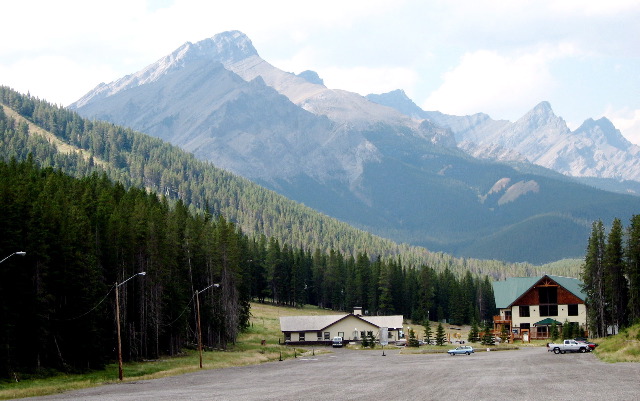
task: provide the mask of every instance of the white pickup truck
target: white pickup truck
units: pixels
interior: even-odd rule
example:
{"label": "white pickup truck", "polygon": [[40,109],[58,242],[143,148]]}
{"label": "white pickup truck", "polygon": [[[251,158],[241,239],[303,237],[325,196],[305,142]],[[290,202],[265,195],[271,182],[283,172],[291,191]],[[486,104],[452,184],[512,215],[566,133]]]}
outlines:
{"label": "white pickup truck", "polygon": [[579,352],[583,353],[589,351],[588,345],[582,342],[578,342],[574,340],[564,340],[563,343],[556,344],[552,343],[548,344],[548,351],[552,351],[556,354],[563,354],[567,352]]}

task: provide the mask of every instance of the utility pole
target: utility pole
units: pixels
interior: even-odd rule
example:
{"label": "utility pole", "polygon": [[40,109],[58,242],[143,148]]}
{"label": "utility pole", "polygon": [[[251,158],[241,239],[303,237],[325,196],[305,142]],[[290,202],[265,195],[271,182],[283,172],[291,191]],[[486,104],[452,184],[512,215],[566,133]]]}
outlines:
{"label": "utility pole", "polygon": [[212,287],[216,287],[216,288],[220,287],[220,283],[212,284],[200,291],[196,290],[195,293],[196,300],[197,320],[198,340],[199,362],[199,366],[202,370],[203,366],[202,345],[202,338],[201,323],[200,312],[199,293],[204,291]]}
{"label": "utility pole", "polygon": [[199,361],[199,366],[202,370],[203,367],[202,346],[202,337],[201,326],[200,311],[199,296],[199,292],[197,289],[195,293],[196,297],[197,320],[198,337],[198,341]]}
{"label": "utility pole", "polygon": [[132,276],[120,283],[116,281],[115,286],[116,310],[117,334],[117,346],[118,356],[119,376],[119,380],[122,381],[123,379],[123,364],[122,355],[121,336],[120,319],[119,296],[119,287],[121,286],[134,277],[140,275],[144,276],[147,272],[140,272]]}
{"label": "utility pole", "polygon": [[117,282],[115,284],[116,312],[117,330],[117,344],[118,358],[119,376],[119,380],[122,381],[123,379],[123,363],[122,358],[121,337],[120,320],[119,297],[119,292],[118,290],[119,286]]}

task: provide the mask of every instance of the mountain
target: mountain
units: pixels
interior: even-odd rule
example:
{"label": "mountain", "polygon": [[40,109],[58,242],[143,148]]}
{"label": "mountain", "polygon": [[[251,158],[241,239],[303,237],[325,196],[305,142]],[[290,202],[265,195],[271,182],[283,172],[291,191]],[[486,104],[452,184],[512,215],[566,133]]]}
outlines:
{"label": "mountain", "polygon": [[[327,88],[315,73],[294,74],[281,71],[260,58],[245,34],[232,30],[194,44],[188,43],[139,72],[108,84],[101,84],[70,107],[85,117],[110,121],[162,138],[222,167],[230,170],[306,205],[362,229],[396,241],[463,256],[541,263],[568,257],[582,257],[592,221],[597,219],[628,218],[637,208],[637,199],[600,191],[577,183],[552,171],[525,162],[506,164],[473,158],[457,147],[453,128],[435,120],[414,117],[351,92]],[[509,122],[496,122],[480,115],[456,121],[455,129],[466,127],[469,133],[479,132],[479,127],[508,127]]]}
{"label": "mountain", "polygon": [[626,140],[610,121],[604,117],[596,121],[588,118],[576,131],[571,131],[563,119],[555,115],[549,102],[541,102],[525,115],[513,123],[506,121],[494,121],[488,115],[480,113],[470,116],[454,116],[422,110],[401,91],[397,90],[385,94],[367,95],[368,99],[396,109],[410,116],[427,119],[453,131],[459,147],[474,157],[503,161],[527,161],[553,170],[603,189],[640,195],[637,188],[640,182],[640,148]]}
{"label": "mountain", "polygon": [[156,138],[106,122],[88,120],[60,106],[0,86],[0,154],[0,160],[11,163],[15,160],[30,160],[43,168],[50,168],[71,176],[116,181],[122,189],[134,187],[165,196],[168,205],[175,205],[179,202],[204,216],[210,212],[231,222],[257,241],[276,239],[279,243],[310,251],[317,250],[326,255],[336,251],[355,258],[366,253],[370,258],[395,263],[400,259],[405,267],[428,266],[440,272],[447,270],[458,276],[469,272],[501,279],[511,276],[539,275],[545,272],[566,275],[576,275],[580,268],[579,261],[570,260],[539,266],[523,263],[505,263],[467,258],[463,259],[439,252],[430,252],[423,248],[396,243],[355,228],[286,198],[245,179],[197,159],[190,153]]}

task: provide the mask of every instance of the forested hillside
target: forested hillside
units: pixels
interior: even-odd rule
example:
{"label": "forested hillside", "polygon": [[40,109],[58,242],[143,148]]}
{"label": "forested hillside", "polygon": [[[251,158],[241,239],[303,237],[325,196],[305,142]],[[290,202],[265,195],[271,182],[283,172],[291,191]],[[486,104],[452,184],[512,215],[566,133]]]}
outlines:
{"label": "forested hillside", "polygon": [[2,88],[0,98],[5,105],[0,110],[0,226],[0,257],[24,250],[27,256],[11,256],[0,265],[0,377],[52,368],[69,372],[100,367],[115,358],[115,287],[120,291],[124,359],[150,359],[174,354],[195,341],[194,293],[201,290],[203,341],[207,346],[226,347],[248,323],[250,299],[287,305],[311,304],[345,312],[358,305],[371,314],[401,314],[418,322],[428,317],[463,324],[490,318],[495,309],[489,276],[477,274],[484,271],[496,276],[537,273],[532,266],[456,259],[398,245],[354,229],[218,169],[160,141],[110,124],[84,120],[64,109]]}
{"label": "forested hillside", "polygon": [[171,202],[179,199],[193,211],[206,209],[233,222],[247,234],[278,238],[280,243],[305,249],[333,250],[352,255],[362,252],[383,258],[400,257],[405,265],[427,265],[439,271],[449,268],[456,276],[468,271],[474,274],[488,274],[497,279],[510,276],[546,273],[576,275],[579,267],[575,263],[537,267],[526,263],[509,264],[497,261],[457,258],[441,253],[433,253],[421,248],[398,244],[370,234],[328,217],[218,168],[158,139],[107,123],[87,120],[66,109],[4,87],[0,87],[0,103],[4,105],[0,123],[1,141],[0,158],[8,160],[12,157],[23,161],[30,153],[39,165],[57,168],[76,177],[82,177],[94,171],[105,172],[113,180],[120,182],[126,187],[135,186],[164,194]]}
{"label": "forested hillside", "polygon": [[192,214],[180,199],[171,206],[166,198],[149,191],[111,182],[105,174],[93,173],[79,180],[49,168],[41,170],[29,155],[26,161],[0,162],[0,224],[3,228],[0,244],[1,255],[10,255],[17,250],[26,251],[26,256],[10,256],[0,267],[0,378],[52,368],[68,372],[100,368],[115,357],[116,336],[114,291],[117,286],[120,296],[124,359],[155,359],[162,355],[173,355],[197,341],[194,294],[205,289],[200,296],[204,345],[226,347],[248,323],[250,299],[288,305],[312,304],[337,310],[348,310],[360,305],[370,314],[400,314],[420,322],[427,318],[449,319],[454,324],[490,319],[495,309],[491,284],[487,276],[474,276],[469,272],[458,279],[448,268],[439,273],[427,266],[416,268],[404,265],[398,260],[372,260],[365,252],[352,257],[333,250],[327,253],[280,245],[274,237],[251,240],[232,223],[208,213]]}

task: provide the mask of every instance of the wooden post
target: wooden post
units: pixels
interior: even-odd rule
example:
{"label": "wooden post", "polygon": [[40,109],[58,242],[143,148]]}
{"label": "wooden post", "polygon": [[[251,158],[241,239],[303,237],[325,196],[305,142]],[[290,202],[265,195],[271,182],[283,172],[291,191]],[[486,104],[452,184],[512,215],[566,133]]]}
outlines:
{"label": "wooden post", "polygon": [[196,298],[197,320],[198,340],[199,362],[199,366],[202,370],[203,366],[202,349],[202,341],[201,336],[202,338],[201,327],[200,311],[199,300],[199,293],[196,289]]}
{"label": "wooden post", "polygon": [[120,321],[119,298],[118,284],[116,281],[115,286],[116,308],[117,334],[118,344],[117,348],[118,352],[119,379],[121,382],[123,379],[123,366],[122,357],[121,336]]}

